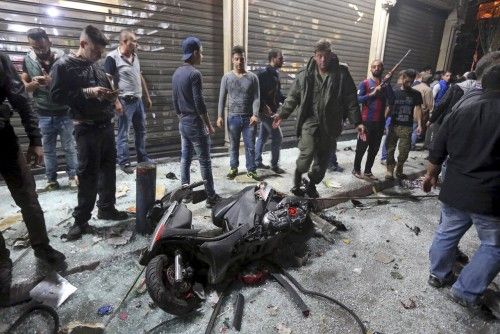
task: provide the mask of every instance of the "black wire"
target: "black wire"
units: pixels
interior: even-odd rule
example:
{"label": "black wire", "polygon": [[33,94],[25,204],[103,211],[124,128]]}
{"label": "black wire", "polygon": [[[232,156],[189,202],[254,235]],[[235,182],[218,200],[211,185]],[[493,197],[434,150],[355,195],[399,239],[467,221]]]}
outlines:
{"label": "black wire", "polygon": [[12,333],[30,314],[36,311],[42,311],[48,314],[53,318],[54,323],[54,327],[53,334],[57,334],[59,330],[60,322],[59,317],[55,309],[49,306],[41,304],[37,304],[30,307],[25,311],[21,315],[6,331],[7,334]]}
{"label": "black wire", "polygon": [[350,314],[356,321],[360,328],[362,333],[366,334],[367,332],[366,328],[361,320],[354,311],[349,308],[339,301],[331,297],[324,294],[318,292],[305,289],[302,285],[300,285],[294,277],[286,271],[280,266],[278,264],[278,267],[281,271],[302,293],[315,296],[324,298],[331,302],[336,304],[342,308]]}

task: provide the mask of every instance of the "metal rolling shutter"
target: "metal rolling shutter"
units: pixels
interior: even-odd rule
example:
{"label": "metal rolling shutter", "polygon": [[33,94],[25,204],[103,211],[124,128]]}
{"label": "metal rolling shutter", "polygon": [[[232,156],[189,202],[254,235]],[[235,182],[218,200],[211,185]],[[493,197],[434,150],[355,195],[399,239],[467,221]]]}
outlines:
{"label": "metal rolling shutter", "polygon": [[[110,50],[117,47],[119,31],[124,28],[132,29],[136,32],[139,43],[139,55],[142,70],[152,96],[155,119],[151,113],[147,113],[147,150],[153,156],[164,156],[169,153],[179,154],[180,149],[180,137],[178,133],[178,121],[173,108],[171,96],[171,78],[175,69],[182,64],[181,57],[181,40],[193,34],[202,40],[204,55],[203,64],[199,67],[204,77],[204,92],[208,109],[212,119],[216,118],[219,85],[223,72],[223,38],[222,1],[214,0],[157,1],[119,0],[98,1],[90,0],[69,1],[37,0],[28,1],[18,0],[0,1],[0,50],[8,53],[15,62],[19,62],[28,50],[27,38],[25,33],[29,28],[38,27],[45,28],[55,47],[74,50],[78,49],[78,39],[82,28],[89,24],[97,25],[111,40]],[[18,116],[12,119],[22,143],[26,144],[27,140]],[[215,145],[223,143],[223,133],[218,133],[212,141]]]}
{"label": "metal rolling shutter", "polygon": [[400,69],[411,68],[418,70],[429,64],[434,69],[438,59],[445,21],[447,17],[446,12],[412,0],[399,0],[395,8],[391,9],[385,48],[384,63],[387,70],[397,63],[402,56],[406,53],[409,48],[413,50],[409,57],[402,64]]}
{"label": "metal rolling shutter", "polygon": [[[349,2],[337,0],[327,1],[304,1],[270,0],[264,1],[256,0],[250,2],[249,8],[248,45],[248,63],[251,68],[255,69],[265,66],[269,49],[278,48],[282,50],[284,54],[285,63],[280,74],[285,95],[297,71],[304,66],[312,55],[315,42],[322,38],[327,38],[333,41],[334,51],[338,54],[340,61],[349,65],[350,71],[356,83],[364,79],[366,75],[371,37],[375,1],[354,0]],[[284,136],[295,136],[294,120],[287,120],[282,127]]]}

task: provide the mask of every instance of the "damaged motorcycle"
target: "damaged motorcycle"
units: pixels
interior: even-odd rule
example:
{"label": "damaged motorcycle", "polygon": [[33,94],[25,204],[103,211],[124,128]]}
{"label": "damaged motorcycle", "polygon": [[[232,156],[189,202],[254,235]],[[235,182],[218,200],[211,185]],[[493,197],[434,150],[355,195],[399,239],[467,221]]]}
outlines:
{"label": "damaged motorcycle", "polygon": [[204,190],[194,190],[204,184],[199,182],[179,188],[164,196],[148,213],[148,219],[156,226],[150,246],[141,255],[140,264],[146,266],[146,283],[149,294],[155,303],[166,312],[176,315],[183,315],[197,308],[201,302],[205,287],[221,285],[225,280],[232,279],[244,265],[273,255],[281,248],[297,244],[303,245],[315,233],[309,214],[313,208],[309,199],[285,195],[276,191],[262,182],[256,186],[249,186],[229,198],[221,200],[212,210],[212,223],[221,229],[217,236],[192,227],[192,213],[184,202],[188,199],[194,203],[203,201],[206,197]]}

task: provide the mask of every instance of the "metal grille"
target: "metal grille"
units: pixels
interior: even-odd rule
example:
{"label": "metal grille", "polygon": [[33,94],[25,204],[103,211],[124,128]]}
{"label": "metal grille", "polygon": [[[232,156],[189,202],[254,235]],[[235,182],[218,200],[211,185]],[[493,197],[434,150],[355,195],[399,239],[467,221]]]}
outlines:
{"label": "metal grille", "polygon": [[[328,38],[333,42],[334,50],[338,55],[341,62],[347,63],[355,82],[359,82],[365,78],[368,62],[375,1],[354,0],[349,2],[337,0],[327,1],[305,1],[269,0],[265,1],[255,0],[249,3],[249,20],[248,63],[254,70],[265,66],[269,49],[278,48],[283,51],[285,62],[280,74],[285,95],[298,70],[304,66],[313,54],[314,45],[320,38]],[[295,136],[294,121],[290,119],[283,123],[282,129],[285,137]]]}
{"label": "metal grille", "polygon": [[[172,106],[171,78],[174,71],[181,63],[181,40],[190,35],[198,36],[203,43],[204,55],[203,64],[199,67],[204,77],[204,91],[208,110],[212,119],[216,118],[219,82],[223,72],[223,44],[222,0],[188,0],[182,1],[154,0],[99,0],[58,1],[48,0],[9,0],[0,2],[0,49],[8,54],[18,66],[28,50],[26,31],[36,26],[46,29],[55,47],[74,50],[78,48],[78,39],[82,28],[90,23],[99,27],[111,40],[110,50],[117,47],[120,30],[124,28],[133,29],[138,37],[141,67],[152,97],[155,119],[151,113],[147,113],[147,151],[153,156],[164,156],[170,153],[178,154],[180,150],[180,137],[178,133],[178,121]],[[12,121],[23,145],[27,144],[27,139],[17,115]],[[223,134],[219,132],[213,139],[214,145],[223,144]]]}
{"label": "metal grille", "polygon": [[438,59],[445,21],[447,17],[447,12],[419,3],[417,4],[410,0],[399,0],[395,8],[391,10],[385,47],[384,62],[386,68],[391,68],[409,49],[413,50],[409,57],[403,62],[400,68],[412,68],[419,70],[428,65],[434,68]]}

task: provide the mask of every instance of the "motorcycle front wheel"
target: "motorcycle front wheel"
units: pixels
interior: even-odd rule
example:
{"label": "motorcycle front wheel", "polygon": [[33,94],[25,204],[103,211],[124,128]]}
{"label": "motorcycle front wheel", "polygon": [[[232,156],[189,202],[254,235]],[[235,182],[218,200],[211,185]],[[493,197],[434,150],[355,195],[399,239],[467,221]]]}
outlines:
{"label": "motorcycle front wheel", "polygon": [[179,296],[179,293],[168,278],[167,271],[173,264],[173,259],[169,259],[166,255],[158,255],[149,262],[146,268],[146,284],[148,292],[150,296],[157,306],[166,312],[175,315],[183,315],[188,313],[197,308],[201,302],[197,295],[189,292],[184,294],[184,296]]}

